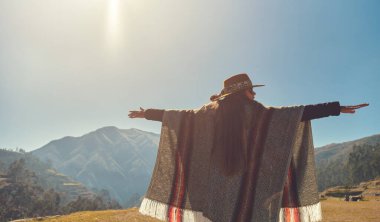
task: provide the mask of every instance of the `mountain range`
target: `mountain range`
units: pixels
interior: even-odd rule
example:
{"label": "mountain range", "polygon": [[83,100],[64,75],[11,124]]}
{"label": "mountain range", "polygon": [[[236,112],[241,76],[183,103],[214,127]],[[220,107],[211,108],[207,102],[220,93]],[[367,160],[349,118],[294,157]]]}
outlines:
{"label": "mountain range", "polygon": [[[108,127],[104,127],[79,137],[66,137],[52,141],[46,145],[32,152],[33,155],[50,164],[58,171],[73,178],[88,187],[94,190],[106,189],[110,192],[111,196],[121,203],[124,207],[130,207],[138,205],[140,199],[147,190],[155,162],[159,140],[159,134],[157,134],[136,129],[121,129],[112,126]],[[351,154],[356,146],[369,145],[380,150],[380,134],[352,141],[328,145],[315,149],[315,156],[318,180],[318,186],[321,191],[326,188],[349,182],[348,162]]]}
{"label": "mountain range", "polygon": [[48,144],[32,152],[33,155],[50,164],[60,172],[71,177],[92,189],[105,189],[109,191],[110,195],[125,207],[129,207],[137,204],[139,200],[146,190],[150,180],[156,157],[159,138],[158,134],[143,131],[136,129],[121,129],[111,126],[109,127],[104,127],[79,137],[67,137],[49,142]]}

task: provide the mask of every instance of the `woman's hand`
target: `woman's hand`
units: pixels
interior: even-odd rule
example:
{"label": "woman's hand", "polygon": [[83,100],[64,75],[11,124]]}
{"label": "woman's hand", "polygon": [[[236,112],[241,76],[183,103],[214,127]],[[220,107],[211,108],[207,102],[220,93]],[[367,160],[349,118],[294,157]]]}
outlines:
{"label": "woman's hand", "polygon": [[131,118],[144,118],[145,116],[145,111],[144,109],[140,107],[140,111],[128,111],[131,112],[127,115]]}
{"label": "woman's hand", "polygon": [[348,113],[352,114],[355,113],[356,109],[357,109],[368,106],[370,104],[366,103],[363,103],[365,104],[361,104],[352,106],[341,106],[340,108],[340,112],[343,113]]}

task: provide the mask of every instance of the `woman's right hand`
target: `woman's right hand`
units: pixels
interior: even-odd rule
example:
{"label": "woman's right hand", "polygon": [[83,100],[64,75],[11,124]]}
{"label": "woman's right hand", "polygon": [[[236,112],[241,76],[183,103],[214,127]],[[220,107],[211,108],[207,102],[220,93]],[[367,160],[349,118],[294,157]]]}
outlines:
{"label": "woman's right hand", "polygon": [[129,111],[128,117],[129,116],[131,118],[145,118],[145,111],[144,109],[140,107],[140,111]]}
{"label": "woman's right hand", "polygon": [[369,105],[368,103],[364,103],[364,104],[355,105],[351,106],[341,106],[340,111],[342,113],[347,113],[351,114],[355,113],[356,109],[361,109],[359,108],[365,107]]}

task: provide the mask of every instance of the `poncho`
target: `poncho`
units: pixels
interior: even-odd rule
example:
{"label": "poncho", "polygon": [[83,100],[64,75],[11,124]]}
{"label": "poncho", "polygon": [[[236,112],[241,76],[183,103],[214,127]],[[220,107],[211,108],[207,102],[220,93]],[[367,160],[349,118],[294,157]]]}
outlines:
{"label": "poncho", "polygon": [[156,162],[149,187],[139,209],[140,213],[165,221],[176,222],[235,222],[298,221],[302,222],[322,220],[320,203],[317,189],[313,146],[310,121],[301,121],[304,106],[280,107],[266,107],[255,101],[246,108],[246,116],[245,121],[249,134],[246,141],[247,147],[246,152],[248,163],[246,170],[233,176],[225,176],[212,161],[211,151],[215,143],[216,131],[215,127],[216,115],[215,104],[208,104],[197,110],[166,110],[163,117],[160,141]]}

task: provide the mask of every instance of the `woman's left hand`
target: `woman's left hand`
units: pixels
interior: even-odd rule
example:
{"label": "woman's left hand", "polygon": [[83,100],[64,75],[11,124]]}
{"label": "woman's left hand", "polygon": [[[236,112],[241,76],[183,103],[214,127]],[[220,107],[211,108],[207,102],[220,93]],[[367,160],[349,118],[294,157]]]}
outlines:
{"label": "woman's left hand", "polygon": [[348,113],[352,114],[355,113],[356,109],[357,109],[368,106],[370,104],[366,103],[364,103],[362,104],[350,106],[341,106],[340,111],[342,113]]}
{"label": "woman's left hand", "polygon": [[145,111],[144,109],[140,107],[140,111],[128,111],[131,112],[127,115],[131,118],[144,118],[145,116]]}

